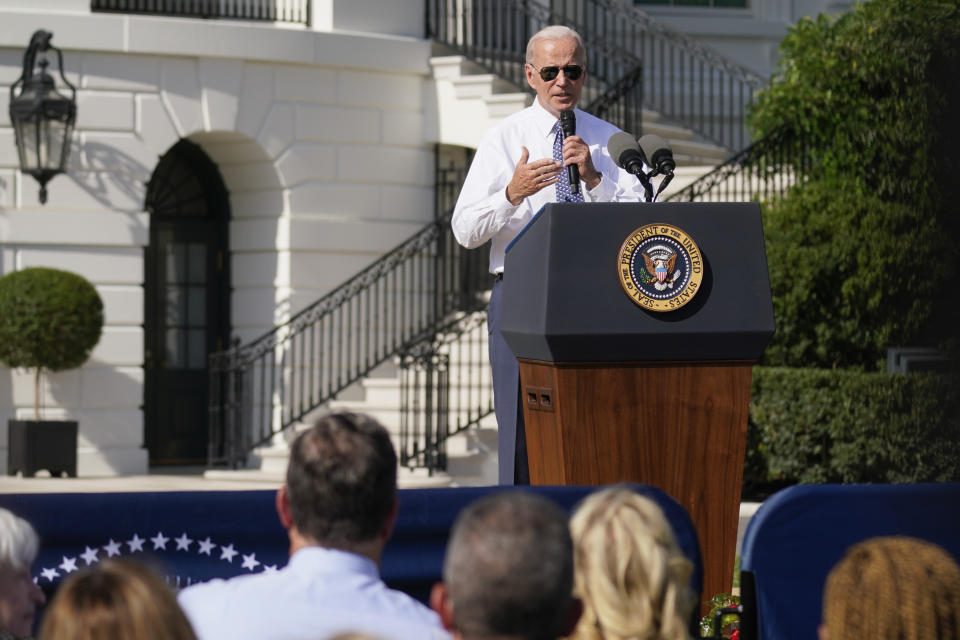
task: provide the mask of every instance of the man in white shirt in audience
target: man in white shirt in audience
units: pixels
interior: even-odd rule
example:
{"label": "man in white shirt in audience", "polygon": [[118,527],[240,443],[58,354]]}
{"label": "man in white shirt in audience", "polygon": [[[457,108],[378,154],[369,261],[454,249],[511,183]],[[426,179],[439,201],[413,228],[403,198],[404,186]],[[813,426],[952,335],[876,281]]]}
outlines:
{"label": "man in white shirt in audience", "polygon": [[346,413],[324,416],[292,444],[285,485],[277,492],[276,508],[290,539],[290,561],[279,571],[212,581],[183,589],[178,599],[200,640],[277,639],[323,639],[349,632],[363,633],[384,640],[446,640],[450,636],[444,631],[437,615],[412,597],[387,587],[380,577],[379,564],[397,517],[397,458],[387,430],[367,416]]}

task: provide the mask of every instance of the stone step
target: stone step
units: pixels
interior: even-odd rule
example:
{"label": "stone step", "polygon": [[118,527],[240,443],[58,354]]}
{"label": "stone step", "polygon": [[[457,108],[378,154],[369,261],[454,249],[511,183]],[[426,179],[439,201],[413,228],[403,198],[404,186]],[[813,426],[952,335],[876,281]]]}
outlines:
{"label": "stone step", "polygon": [[509,115],[525,108],[531,104],[532,100],[531,94],[520,92],[494,94],[486,97],[484,101],[487,107],[488,113],[492,118],[503,118]]}
{"label": "stone step", "polygon": [[[204,479],[214,481],[244,483],[275,483],[277,487],[283,484],[285,477],[285,467],[283,471],[266,471],[259,469],[226,470],[214,469],[206,470],[203,475]],[[412,488],[439,488],[453,486],[454,480],[449,474],[442,472],[434,472],[431,476],[425,469],[417,469],[413,470],[401,467],[398,471],[398,487],[403,489]]]}
{"label": "stone step", "polygon": [[483,99],[496,94],[512,94],[516,92],[516,87],[510,83],[493,74],[483,74],[467,75],[451,79],[455,92],[456,97],[460,99],[467,99],[478,98]]}

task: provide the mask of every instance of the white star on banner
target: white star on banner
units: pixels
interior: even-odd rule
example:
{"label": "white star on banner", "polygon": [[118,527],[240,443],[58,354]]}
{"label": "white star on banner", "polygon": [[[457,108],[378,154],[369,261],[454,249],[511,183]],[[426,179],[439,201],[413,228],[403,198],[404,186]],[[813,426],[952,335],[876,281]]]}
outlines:
{"label": "white star on banner", "polygon": [[59,566],[60,569],[64,571],[64,573],[69,573],[73,572],[77,570],[76,557],[70,558],[64,556],[63,561]]}
{"label": "white star on banner", "polygon": [[150,539],[153,544],[153,550],[162,549],[166,550],[166,543],[171,539],[164,536],[162,532],[158,532],[156,536],[155,536]]}
{"label": "white star on banner", "polygon": [[278,569],[276,565],[264,565],[264,572],[267,573],[275,573]]}
{"label": "white star on banner", "polygon": [[143,544],[146,540],[141,538],[135,533],[132,539],[128,540],[127,543],[130,548],[130,552],[132,553],[135,551],[143,551]]}
{"label": "white star on banner", "polygon": [[121,543],[116,542],[110,539],[108,544],[102,548],[108,553],[108,558],[120,555],[121,547]]}
{"label": "white star on banner", "polygon": [[248,555],[243,555],[243,560],[242,567],[251,571],[253,571],[256,567],[261,564],[255,557],[255,553]]}
{"label": "white star on banner", "polygon": [[198,554],[204,554],[210,556],[212,550],[216,545],[212,543],[209,537],[206,540],[200,541],[198,543],[200,547],[198,550]]}
{"label": "white star on banner", "polygon": [[225,546],[221,546],[221,554],[220,558],[221,560],[225,559],[231,563],[234,556],[238,554],[234,549],[232,544]]}
{"label": "white star on banner", "polygon": [[98,561],[98,550],[91,548],[87,546],[84,553],[80,557],[85,561],[88,566]]}
{"label": "white star on banner", "polygon": [[179,537],[174,539],[176,543],[176,550],[189,550],[190,543],[192,545],[193,540],[189,538],[185,532]]}
{"label": "white star on banner", "polygon": [[47,568],[41,572],[42,576],[48,580],[49,582],[53,582],[55,578],[59,576],[59,573],[55,569],[51,568]]}

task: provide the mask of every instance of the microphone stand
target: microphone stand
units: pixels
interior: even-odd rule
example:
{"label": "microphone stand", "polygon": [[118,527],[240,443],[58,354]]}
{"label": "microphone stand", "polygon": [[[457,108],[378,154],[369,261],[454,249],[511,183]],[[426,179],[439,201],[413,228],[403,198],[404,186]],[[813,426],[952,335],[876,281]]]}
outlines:
{"label": "microphone stand", "polygon": [[659,196],[662,191],[667,187],[674,177],[674,174],[672,170],[669,170],[663,173],[664,177],[661,181],[657,191],[654,199]]}
{"label": "microphone stand", "polygon": [[646,202],[651,202],[654,197],[653,186],[649,178],[655,174],[655,170],[647,174],[644,173],[640,162],[636,162],[635,164],[628,164],[624,167],[628,172],[637,177],[644,189]]}

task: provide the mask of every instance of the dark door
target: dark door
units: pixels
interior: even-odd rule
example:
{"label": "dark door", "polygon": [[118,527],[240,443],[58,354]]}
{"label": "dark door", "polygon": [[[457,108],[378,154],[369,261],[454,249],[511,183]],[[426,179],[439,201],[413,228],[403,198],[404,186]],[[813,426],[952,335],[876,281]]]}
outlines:
{"label": "dark door", "polygon": [[150,213],[150,243],[146,251],[145,334],[145,420],[146,442],[152,464],[185,464],[206,462],[208,434],[208,355],[222,349],[229,334],[229,292],[227,230],[229,207],[227,193],[217,168],[200,147],[183,139],[161,159],[151,178],[147,193],[147,209]]}

